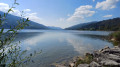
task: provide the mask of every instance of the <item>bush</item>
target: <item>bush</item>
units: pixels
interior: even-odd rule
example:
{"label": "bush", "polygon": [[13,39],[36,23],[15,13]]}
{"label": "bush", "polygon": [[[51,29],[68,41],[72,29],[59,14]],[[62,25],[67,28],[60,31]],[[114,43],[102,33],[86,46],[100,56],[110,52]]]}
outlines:
{"label": "bush", "polygon": [[114,39],[115,41],[120,42],[120,31],[116,31],[118,32],[114,32],[110,34],[110,39]]}
{"label": "bush", "polygon": [[77,61],[76,60],[75,67],[76,67],[80,64],[90,64],[93,60],[93,54],[88,53],[87,52],[83,58],[80,57]]}

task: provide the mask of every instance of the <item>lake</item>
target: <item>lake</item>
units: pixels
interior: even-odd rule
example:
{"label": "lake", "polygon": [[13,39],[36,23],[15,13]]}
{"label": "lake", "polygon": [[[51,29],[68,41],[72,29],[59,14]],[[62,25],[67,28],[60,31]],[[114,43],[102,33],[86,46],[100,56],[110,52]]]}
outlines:
{"label": "lake", "polygon": [[36,56],[31,59],[33,59],[35,63],[31,63],[26,66],[29,67],[50,67],[51,64],[58,63],[62,63],[63,61],[70,60],[74,57],[77,56],[83,56],[85,53],[90,52],[90,53],[94,51],[94,50],[98,50],[105,47],[106,46],[113,47],[113,44],[104,39],[104,37],[105,37],[110,33],[112,32],[102,31],[78,31],[74,30],[76,31],[70,30],[22,30],[17,36],[15,40],[15,42],[20,41],[21,41],[21,45],[20,45],[23,50],[27,49],[28,51],[28,53],[32,53],[34,50],[39,51],[43,50],[42,51],[42,53],[37,55]]}

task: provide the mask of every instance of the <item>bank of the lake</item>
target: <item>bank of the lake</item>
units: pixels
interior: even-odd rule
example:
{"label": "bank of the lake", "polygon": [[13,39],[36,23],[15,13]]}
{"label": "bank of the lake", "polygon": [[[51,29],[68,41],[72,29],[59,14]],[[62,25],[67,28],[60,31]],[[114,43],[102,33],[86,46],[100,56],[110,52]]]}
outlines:
{"label": "bank of the lake", "polygon": [[120,67],[120,47],[118,46],[114,46],[116,47],[111,48],[107,46],[106,47],[97,51],[95,51],[92,53],[86,53],[84,57],[77,57],[72,61],[66,64],[57,64],[54,66],[59,67]]}
{"label": "bank of the lake", "polygon": [[73,60],[67,63],[61,64],[57,64],[54,66],[59,67],[120,67],[120,31],[116,31],[118,32],[114,32],[108,35],[106,39],[112,42],[113,42],[113,45],[116,41],[117,42],[117,46],[116,47],[116,43],[113,48],[111,48],[108,46],[104,47],[104,48],[97,51],[93,51],[93,53],[87,53],[82,57],[80,56],[73,58]]}

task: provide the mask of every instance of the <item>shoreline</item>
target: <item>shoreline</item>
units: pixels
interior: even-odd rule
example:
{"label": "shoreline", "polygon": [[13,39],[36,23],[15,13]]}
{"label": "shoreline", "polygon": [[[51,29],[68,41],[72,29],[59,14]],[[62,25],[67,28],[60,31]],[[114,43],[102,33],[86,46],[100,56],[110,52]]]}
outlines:
{"label": "shoreline", "polygon": [[120,47],[119,46],[115,46],[112,48],[110,48],[107,46],[105,47],[104,48],[97,51],[95,51],[92,53],[86,53],[84,57],[81,57],[79,56],[75,58],[71,61],[67,63],[63,64],[56,64],[55,67],[120,67]]}

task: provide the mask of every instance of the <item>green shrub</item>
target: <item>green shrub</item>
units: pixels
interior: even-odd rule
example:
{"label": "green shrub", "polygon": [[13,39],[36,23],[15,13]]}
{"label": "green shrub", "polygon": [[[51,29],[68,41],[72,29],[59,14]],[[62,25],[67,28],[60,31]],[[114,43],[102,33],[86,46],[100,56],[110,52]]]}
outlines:
{"label": "green shrub", "polygon": [[118,32],[114,32],[110,34],[110,39],[114,39],[116,41],[120,42],[120,31],[116,31]]}
{"label": "green shrub", "polygon": [[113,44],[115,46],[120,46],[120,31],[116,31],[118,32],[114,32],[109,35],[110,42],[111,40]]}
{"label": "green shrub", "polygon": [[80,64],[90,64],[93,60],[93,55],[89,53],[88,54],[87,52],[83,58],[79,58],[75,64],[75,67],[76,67]]}

